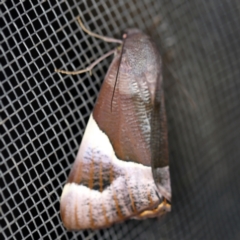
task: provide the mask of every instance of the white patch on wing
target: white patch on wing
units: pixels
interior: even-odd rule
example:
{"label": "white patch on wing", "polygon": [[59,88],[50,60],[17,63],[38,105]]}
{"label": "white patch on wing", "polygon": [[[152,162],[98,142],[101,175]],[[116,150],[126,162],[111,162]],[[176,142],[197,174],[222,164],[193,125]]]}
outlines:
{"label": "white patch on wing", "polygon": [[[153,179],[151,168],[137,163],[124,161],[117,158],[110,142],[106,134],[101,131],[91,115],[77,156],[75,161],[81,162],[82,170],[82,182],[88,182],[92,170],[93,171],[92,178],[96,181],[100,182],[100,176],[104,181],[109,181],[109,185],[104,188],[102,192],[98,190],[91,189],[82,184],[68,183],[64,187],[61,198],[61,212],[65,226],[69,229],[78,229],[101,228],[106,226],[115,222],[121,221],[138,213],[154,205],[158,205],[162,200],[164,193],[164,188],[162,196],[161,191],[161,186],[157,187]],[[112,179],[110,182],[110,176],[112,172]]]}

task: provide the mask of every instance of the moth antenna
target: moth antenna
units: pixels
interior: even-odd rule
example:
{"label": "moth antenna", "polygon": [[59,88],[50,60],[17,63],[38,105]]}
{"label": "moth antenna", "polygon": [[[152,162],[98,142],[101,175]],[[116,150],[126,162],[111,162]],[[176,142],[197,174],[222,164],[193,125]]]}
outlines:
{"label": "moth antenna", "polygon": [[[124,40],[122,46],[120,57],[120,58],[117,71],[116,78],[114,85],[114,86],[111,102],[111,113],[112,111],[112,104],[114,96],[115,91],[118,78],[119,71],[122,58],[123,50],[125,42]],[[127,35],[128,34],[124,34],[123,37],[123,39],[126,39]]]}
{"label": "moth antenna", "polygon": [[79,16],[77,18],[79,24],[83,30],[84,31],[89,35],[97,38],[101,39],[106,42],[118,43],[122,44],[123,41],[119,39],[112,38],[99,35],[87,29],[82,22]]}
{"label": "moth antenna", "polygon": [[114,49],[110,51],[105,54],[96,60],[90,65],[86,68],[81,70],[75,71],[67,71],[59,69],[55,69],[55,72],[58,72],[63,74],[74,75],[80,74],[86,72],[90,72],[90,76],[91,75],[91,71],[95,66],[96,65],[103,60],[111,55],[115,53],[116,49]]}

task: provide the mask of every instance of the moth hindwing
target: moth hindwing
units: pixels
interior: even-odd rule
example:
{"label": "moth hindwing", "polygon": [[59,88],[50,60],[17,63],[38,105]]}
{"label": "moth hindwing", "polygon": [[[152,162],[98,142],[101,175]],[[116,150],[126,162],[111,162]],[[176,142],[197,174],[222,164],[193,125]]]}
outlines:
{"label": "moth hindwing", "polygon": [[[141,219],[158,216],[171,209],[171,191],[168,156],[167,126],[162,81],[161,58],[156,46],[149,36],[137,29],[128,29],[123,36],[123,40],[115,40],[115,42],[121,43],[121,47],[106,54],[86,69],[74,72],[74,74],[89,71],[101,60],[115,52],[114,58],[109,68],[103,83],[95,106],[88,123],[76,158],[61,197],[61,217],[66,228],[74,230],[81,229],[95,229],[107,227],[114,223],[123,221],[130,218]],[[84,31],[96,37],[100,36],[91,32],[84,27],[79,17],[79,21]],[[101,38],[110,42],[111,38],[101,37]],[[71,72],[56,70],[63,73],[73,74]]]}

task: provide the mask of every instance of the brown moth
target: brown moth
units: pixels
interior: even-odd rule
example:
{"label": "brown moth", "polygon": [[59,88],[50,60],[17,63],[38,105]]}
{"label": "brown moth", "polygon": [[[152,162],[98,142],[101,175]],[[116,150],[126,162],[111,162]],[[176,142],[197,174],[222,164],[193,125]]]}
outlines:
{"label": "brown moth", "polygon": [[101,38],[106,41],[122,43],[120,47],[108,53],[95,62],[87,69],[71,73],[66,71],[55,70],[64,73],[75,74],[89,71],[100,61],[114,52],[114,58],[109,68],[103,83],[95,106],[88,123],[76,158],[66,184],[62,193],[60,207],[61,217],[65,227],[70,230],[91,229],[97,229],[107,227],[114,223],[121,222],[129,218],[140,219],[159,216],[166,212],[171,210],[171,192],[169,168],[168,153],[167,126],[165,109],[161,63],[161,58],[156,46],[149,36],[136,29],[128,29],[123,36],[123,41],[99,36],[87,30],[82,24],[79,17],[78,20],[84,31],[93,36]]}

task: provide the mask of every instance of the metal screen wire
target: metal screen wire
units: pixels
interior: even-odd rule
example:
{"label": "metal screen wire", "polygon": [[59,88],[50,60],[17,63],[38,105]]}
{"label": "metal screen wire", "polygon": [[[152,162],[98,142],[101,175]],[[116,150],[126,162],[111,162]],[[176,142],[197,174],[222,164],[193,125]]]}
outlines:
{"label": "metal screen wire", "polygon": [[[231,0],[189,1],[180,0],[150,1],[116,1],[112,0],[102,1],[7,1],[1,1],[1,144],[1,224],[3,239],[170,239],[239,239],[240,233],[240,129],[239,124],[240,116],[240,2]],[[103,230],[69,232],[63,227],[59,212],[60,196],[80,144],[87,122],[110,62],[111,58],[105,59],[93,69],[92,76],[88,73],[75,76],[66,76],[54,72],[54,68],[73,70],[84,68],[108,51],[116,46],[90,36],[83,32],[76,20],[77,15],[81,17],[86,27],[95,33],[120,39],[124,30],[130,27],[138,27],[151,36],[157,44],[163,57],[164,87],[168,120],[171,182],[173,194],[172,203],[172,212],[159,219],[151,219],[142,221],[130,220]]]}

